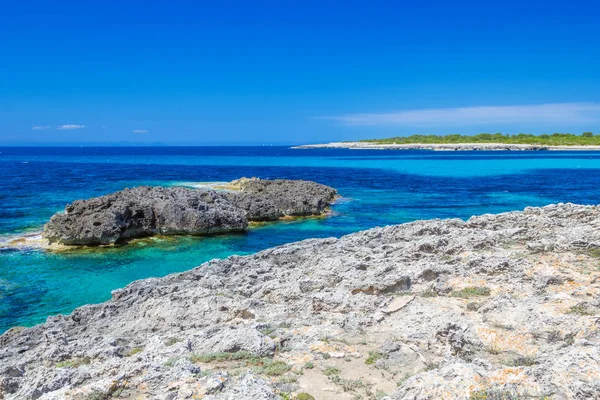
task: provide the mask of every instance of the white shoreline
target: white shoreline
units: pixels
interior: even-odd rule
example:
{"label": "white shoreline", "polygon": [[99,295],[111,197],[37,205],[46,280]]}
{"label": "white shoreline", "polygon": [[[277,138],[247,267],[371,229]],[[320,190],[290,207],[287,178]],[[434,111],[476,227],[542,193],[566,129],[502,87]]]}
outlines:
{"label": "white shoreline", "polygon": [[336,148],[341,148],[361,150],[422,150],[445,151],[508,151],[512,150],[529,151],[533,150],[568,151],[600,151],[600,146],[557,146],[518,144],[488,143],[475,143],[421,144],[417,143],[405,144],[385,144],[365,142],[333,142],[322,144],[312,144],[296,146],[291,147],[294,149]]}

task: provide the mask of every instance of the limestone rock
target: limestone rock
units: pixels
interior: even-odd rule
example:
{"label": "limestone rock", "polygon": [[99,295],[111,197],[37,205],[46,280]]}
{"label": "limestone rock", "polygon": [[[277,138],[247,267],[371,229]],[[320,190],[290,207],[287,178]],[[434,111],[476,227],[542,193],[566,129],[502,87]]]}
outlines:
{"label": "limestone rock", "polygon": [[[600,243],[600,209],[595,206],[560,204],[495,215],[482,215],[467,220],[430,220],[368,230],[338,238],[304,240],[246,256],[211,261],[192,270],[158,279],[140,280],[114,292],[110,302],[78,308],[71,315],[49,317],[46,323],[31,328],[10,330],[0,337],[0,392],[4,399],[66,399],[106,398],[119,392],[122,398],[182,399],[197,397],[216,399],[278,399],[286,392],[305,393],[322,400],[384,397],[390,399],[551,398],[555,400],[600,398],[600,332],[599,325],[600,273],[595,243]],[[544,243],[545,250],[527,243]]]}

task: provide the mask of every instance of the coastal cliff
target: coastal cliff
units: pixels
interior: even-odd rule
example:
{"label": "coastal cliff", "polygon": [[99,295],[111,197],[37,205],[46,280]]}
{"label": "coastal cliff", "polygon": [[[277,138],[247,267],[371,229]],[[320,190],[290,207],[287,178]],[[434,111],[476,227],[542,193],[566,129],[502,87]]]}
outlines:
{"label": "coastal cliff", "polygon": [[284,217],[320,215],[336,196],[335,189],[314,182],[297,180],[267,180],[242,178],[225,185],[226,190],[194,189],[179,187],[138,187],[91,199],[76,201],[66,207],[65,212],[55,214],[44,227],[43,236],[50,244],[75,245],[105,245],[140,237],[156,235],[207,235],[221,233],[246,231],[249,221],[274,221]]}
{"label": "coastal cliff", "polygon": [[477,216],[465,221],[456,219],[421,221],[360,232],[339,238],[305,240],[245,256],[212,261],[186,272],[159,279],[140,280],[113,292],[110,302],[78,308],[70,315],[49,317],[46,323],[32,328],[13,328],[0,337],[0,393],[4,399],[100,399],[117,398],[186,399],[428,399],[594,399],[600,397],[600,207],[560,204],[518,212]]}

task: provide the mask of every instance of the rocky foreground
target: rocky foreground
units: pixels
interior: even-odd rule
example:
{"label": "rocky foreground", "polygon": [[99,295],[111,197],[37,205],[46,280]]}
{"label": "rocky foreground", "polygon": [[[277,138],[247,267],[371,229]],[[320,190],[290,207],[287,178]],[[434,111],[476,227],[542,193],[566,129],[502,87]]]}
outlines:
{"label": "rocky foreground", "polygon": [[157,235],[205,235],[247,231],[249,221],[272,221],[285,217],[321,215],[337,194],[335,189],[314,182],[297,180],[267,180],[243,178],[227,184],[222,191],[207,189],[192,189],[181,187],[138,187],[91,199],[76,201],[66,207],[65,212],[55,214],[44,227],[43,236],[50,244],[71,245],[108,245],[136,238]]}
{"label": "rocky foreground", "polygon": [[496,215],[482,215],[470,219],[421,221],[360,232],[338,239],[308,240],[267,250],[250,256],[211,261],[192,270],[162,278],[137,281],[114,293],[110,302],[78,308],[71,315],[50,317],[46,323],[29,329],[15,328],[0,336],[0,391],[6,399],[227,399],[600,399],[600,207],[562,204]]}

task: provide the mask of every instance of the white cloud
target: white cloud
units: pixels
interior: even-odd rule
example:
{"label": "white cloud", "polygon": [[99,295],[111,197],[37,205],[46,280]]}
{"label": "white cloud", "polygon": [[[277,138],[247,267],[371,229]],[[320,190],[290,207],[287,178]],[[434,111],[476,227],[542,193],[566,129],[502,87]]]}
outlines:
{"label": "white cloud", "polygon": [[52,127],[48,126],[34,126],[33,125],[32,130],[44,130],[49,129]]}
{"label": "white cloud", "polygon": [[87,127],[85,125],[67,124],[63,124],[65,125],[58,126],[57,129],[60,130],[67,130],[82,129]]}
{"label": "white cloud", "polygon": [[600,121],[600,103],[555,103],[553,104],[546,104],[514,106],[483,106],[410,110],[406,110],[384,113],[364,113],[350,114],[338,116],[320,117],[322,119],[327,119],[337,121],[345,125],[357,126],[460,126],[493,123],[497,124],[502,123],[572,124],[596,122]]}
{"label": "white cloud", "polygon": [[141,129],[137,129],[132,131],[135,133],[146,133],[150,132],[147,130]]}

